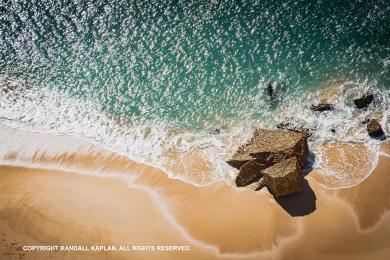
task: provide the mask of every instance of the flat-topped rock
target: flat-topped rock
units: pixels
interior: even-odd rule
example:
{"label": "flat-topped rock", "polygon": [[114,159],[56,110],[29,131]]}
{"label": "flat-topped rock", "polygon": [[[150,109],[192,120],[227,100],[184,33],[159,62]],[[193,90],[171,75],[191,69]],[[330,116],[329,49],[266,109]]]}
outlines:
{"label": "flat-topped rock", "polygon": [[305,162],[308,151],[307,140],[307,136],[304,134],[292,131],[278,130],[270,130],[260,129],[256,130],[251,140],[246,144],[240,147],[230,160],[227,161],[228,164],[238,169],[240,169],[247,161],[254,161],[262,165],[266,168],[276,163],[293,156],[303,165]]}
{"label": "flat-topped rock", "polygon": [[296,157],[292,157],[275,164],[262,171],[265,186],[267,186],[268,190],[276,197],[284,196],[287,195],[302,191],[302,180],[301,171],[302,167],[299,161]]}

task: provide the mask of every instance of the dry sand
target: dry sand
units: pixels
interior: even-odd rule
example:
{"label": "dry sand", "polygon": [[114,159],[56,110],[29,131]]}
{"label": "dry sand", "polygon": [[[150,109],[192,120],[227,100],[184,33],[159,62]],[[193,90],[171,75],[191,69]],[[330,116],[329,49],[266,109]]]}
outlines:
{"label": "dry sand", "polygon": [[[29,162],[21,149],[4,154],[0,171],[0,259],[198,259],[376,259],[389,259],[390,251],[390,157],[381,156],[376,170],[362,182],[354,187],[342,189],[330,189],[323,185],[323,175],[315,171],[307,175],[304,194],[276,202],[265,190],[258,192],[235,188],[223,182],[198,187],[179,180],[170,179],[160,170],[133,162],[95,147],[93,151],[50,154],[43,152],[34,152]],[[170,251],[80,252],[37,252],[23,251],[23,245],[190,245],[191,251],[175,252]],[[388,143],[383,146],[383,150],[388,149]]]}

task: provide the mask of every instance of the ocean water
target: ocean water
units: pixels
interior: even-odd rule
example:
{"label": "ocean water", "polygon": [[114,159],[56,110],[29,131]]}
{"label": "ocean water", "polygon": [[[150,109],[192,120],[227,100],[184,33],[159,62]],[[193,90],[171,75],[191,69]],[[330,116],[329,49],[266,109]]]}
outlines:
{"label": "ocean water", "polygon": [[[379,153],[378,142],[367,137],[363,121],[371,116],[379,119],[385,131],[390,133],[390,2],[386,0],[368,1],[273,1],[269,0],[249,1],[77,1],[5,0],[0,3],[0,86],[0,119],[3,124],[59,134],[70,134],[89,139],[134,160],[164,169],[170,176],[197,184],[205,184],[234,175],[234,171],[224,161],[243,143],[248,139],[256,127],[274,128],[278,123],[288,121],[316,129],[310,140],[310,147],[316,154],[316,167],[324,169],[327,174],[344,178],[343,173],[333,171],[323,162],[321,147],[325,144],[342,142],[363,144],[369,148],[374,163]],[[335,110],[321,115],[311,112],[309,107],[333,93]],[[353,105],[352,98],[367,91],[374,93],[377,100],[366,110],[357,110]],[[277,98],[272,103],[264,90],[269,83],[274,86]]]}

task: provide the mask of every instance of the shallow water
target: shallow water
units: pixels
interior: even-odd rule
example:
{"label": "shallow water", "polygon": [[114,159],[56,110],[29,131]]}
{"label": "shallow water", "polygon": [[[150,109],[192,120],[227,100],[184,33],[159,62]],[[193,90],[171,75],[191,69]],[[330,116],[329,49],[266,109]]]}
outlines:
{"label": "shallow water", "polygon": [[[359,142],[370,148],[373,162],[378,155],[377,142],[369,139],[361,122],[371,115],[379,119],[389,133],[390,49],[390,3],[384,1],[287,1],[276,3],[272,1],[119,1],[66,1],[53,3],[49,1],[3,1],[0,8],[1,22],[0,86],[17,86],[15,91],[0,92],[0,119],[5,124],[58,133],[69,133],[90,139],[138,161],[162,168],[175,177],[200,184],[206,184],[235,174],[224,162],[237,147],[248,139],[255,127],[273,127],[287,117],[301,125],[314,126],[316,130],[309,144],[317,156],[316,167],[328,170],[328,174],[334,174],[323,163],[321,147],[330,142]],[[368,110],[359,111],[353,107],[352,98],[367,90],[376,94],[376,101]],[[336,110],[322,115],[314,114],[307,107],[329,96],[333,97]],[[264,90],[270,82],[276,88],[277,98],[271,104]],[[221,129],[221,134],[211,134],[215,129]],[[201,177],[194,175],[194,171],[200,169]]]}

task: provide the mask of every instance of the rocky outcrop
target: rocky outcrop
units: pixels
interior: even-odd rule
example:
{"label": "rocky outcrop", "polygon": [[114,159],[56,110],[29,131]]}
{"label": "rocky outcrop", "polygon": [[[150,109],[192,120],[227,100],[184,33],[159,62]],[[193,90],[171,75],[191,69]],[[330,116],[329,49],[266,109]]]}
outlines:
{"label": "rocky outcrop", "polygon": [[265,187],[266,185],[268,189],[276,198],[298,192],[302,191],[302,178],[301,174],[302,166],[295,156],[290,158],[282,161],[262,171]]}
{"label": "rocky outcrop", "polygon": [[317,105],[311,105],[310,109],[313,111],[321,112],[334,110],[334,108],[332,104],[325,103],[321,103]]}
{"label": "rocky outcrop", "polygon": [[[291,179],[290,174],[284,174],[284,172],[280,172],[280,177],[276,178],[276,171],[271,174],[272,167],[279,163],[290,162],[292,157],[299,166],[296,170],[300,174],[302,166],[305,164],[308,152],[307,139],[307,135],[293,131],[275,130],[267,130],[261,129],[256,130],[251,140],[246,144],[239,148],[232,158],[226,163],[240,170],[236,178],[236,185],[239,187],[246,186],[251,184],[257,182],[255,189],[258,190],[265,186],[274,185],[270,189],[275,192],[276,196],[282,196],[279,190],[283,188],[278,185],[282,185],[279,178],[284,179],[287,182]],[[268,172],[268,183],[263,177],[264,170],[271,168]],[[291,184],[292,189],[291,193],[296,192],[295,184]],[[284,175],[288,176],[285,179]]]}
{"label": "rocky outcrop", "polygon": [[365,108],[371,104],[374,99],[374,96],[371,94],[366,94],[361,97],[353,100],[353,101],[355,105],[358,109],[362,109]]}
{"label": "rocky outcrop", "polygon": [[370,136],[374,138],[379,138],[385,135],[384,131],[383,131],[381,126],[378,121],[374,119],[370,119],[367,124],[367,129],[369,136]]}
{"label": "rocky outcrop", "polygon": [[307,138],[304,134],[292,131],[276,130],[268,130],[260,129],[256,130],[251,140],[246,144],[240,147],[233,156],[227,163],[235,168],[240,169],[247,161],[254,161],[262,165],[266,168],[276,163],[293,156],[297,157],[299,161],[304,162],[308,151]]}
{"label": "rocky outcrop", "polygon": [[265,166],[254,161],[249,161],[240,167],[240,172],[235,181],[237,186],[237,187],[241,187],[246,186],[252,183],[259,181],[262,176],[261,171],[262,169],[266,168]]}

